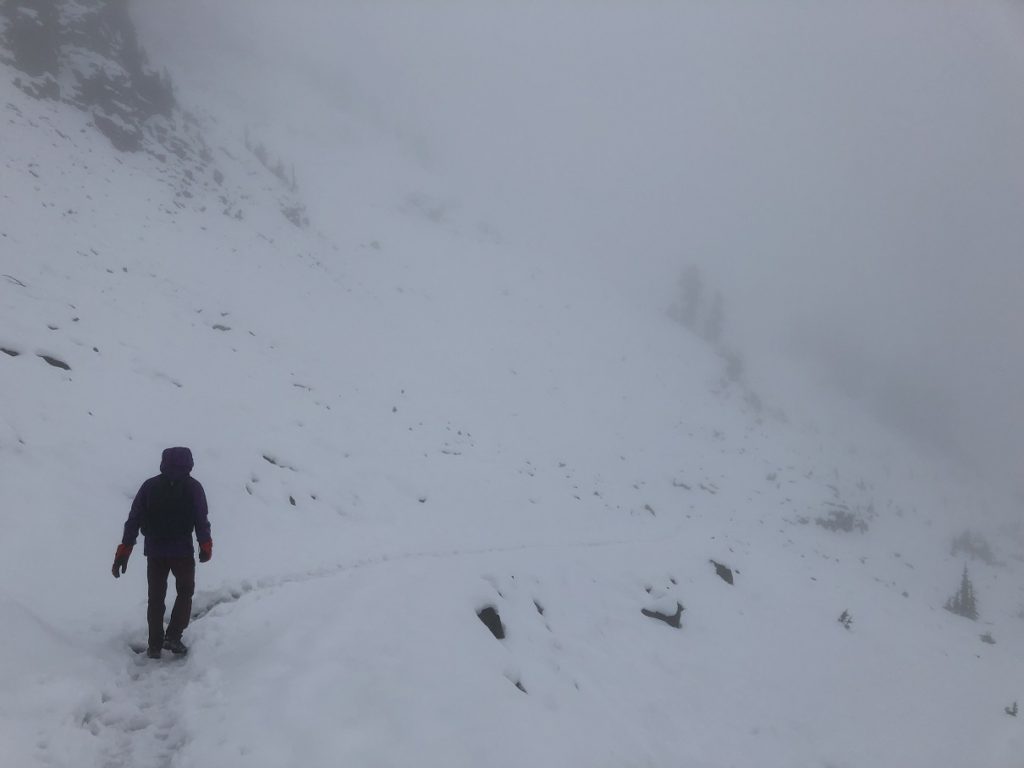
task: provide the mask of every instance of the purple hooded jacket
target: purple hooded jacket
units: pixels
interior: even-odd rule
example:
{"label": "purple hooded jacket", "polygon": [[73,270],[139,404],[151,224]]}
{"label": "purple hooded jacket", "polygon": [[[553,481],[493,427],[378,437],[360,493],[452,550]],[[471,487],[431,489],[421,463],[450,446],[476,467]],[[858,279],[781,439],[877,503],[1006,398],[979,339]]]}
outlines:
{"label": "purple hooded jacket", "polygon": [[[195,516],[195,536],[200,544],[211,540],[211,534],[206,496],[203,488],[199,481],[189,475],[194,465],[191,451],[185,447],[174,447],[163,450],[160,468],[161,474],[176,480],[186,480]],[[193,557],[194,552],[191,534],[166,538],[145,537],[144,555],[148,557]],[[124,528],[122,543],[127,546],[134,546],[138,536],[142,514],[148,503],[153,486],[160,479],[156,476],[148,479],[141,486],[134,500]]]}

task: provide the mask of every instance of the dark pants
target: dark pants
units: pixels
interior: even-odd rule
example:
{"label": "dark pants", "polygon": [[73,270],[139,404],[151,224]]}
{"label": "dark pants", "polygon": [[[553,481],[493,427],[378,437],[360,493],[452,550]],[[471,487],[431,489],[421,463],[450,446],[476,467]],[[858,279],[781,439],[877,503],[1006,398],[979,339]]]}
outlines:
{"label": "dark pants", "polygon": [[175,578],[176,596],[172,609],[170,620],[166,630],[166,638],[180,639],[189,622],[195,585],[195,560],[191,557],[159,557],[151,556],[147,558],[149,647],[158,648],[162,646],[165,635],[163,623],[168,576],[172,572]]}

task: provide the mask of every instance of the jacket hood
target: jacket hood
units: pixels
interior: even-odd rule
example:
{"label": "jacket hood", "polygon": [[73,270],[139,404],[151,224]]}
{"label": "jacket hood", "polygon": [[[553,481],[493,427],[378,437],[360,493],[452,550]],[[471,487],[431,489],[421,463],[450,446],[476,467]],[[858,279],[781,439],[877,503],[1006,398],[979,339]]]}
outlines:
{"label": "jacket hood", "polygon": [[186,447],[173,447],[163,450],[160,467],[160,471],[164,474],[174,477],[180,477],[189,474],[194,467],[193,458],[190,449]]}

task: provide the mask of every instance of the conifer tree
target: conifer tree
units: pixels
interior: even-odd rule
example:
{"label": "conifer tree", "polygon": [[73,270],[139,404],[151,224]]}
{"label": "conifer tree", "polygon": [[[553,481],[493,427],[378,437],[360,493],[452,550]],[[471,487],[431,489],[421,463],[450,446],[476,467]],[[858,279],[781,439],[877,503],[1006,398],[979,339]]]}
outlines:
{"label": "conifer tree", "polygon": [[978,620],[978,612],[973,587],[969,577],[966,565],[965,565],[959,590],[945,602],[945,609],[955,614],[974,620]]}

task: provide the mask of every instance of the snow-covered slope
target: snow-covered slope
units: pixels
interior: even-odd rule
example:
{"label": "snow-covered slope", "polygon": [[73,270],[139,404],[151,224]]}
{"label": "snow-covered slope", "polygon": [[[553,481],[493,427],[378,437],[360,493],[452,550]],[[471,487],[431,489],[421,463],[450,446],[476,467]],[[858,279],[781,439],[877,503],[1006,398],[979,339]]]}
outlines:
{"label": "snow-covered slope", "polygon": [[[81,104],[32,96],[13,82],[25,73],[0,63],[3,140],[0,144],[0,523],[7,546],[0,562],[0,756],[11,766],[407,766],[967,766],[1022,765],[1020,722],[1002,711],[1022,695],[1021,541],[1008,530],[985,530],[999,563],[967,560],[982,614],[977,624],[943,610],[966,561],[950,547],[981,505],[1001,500],[852,414],[812,428],[802,414],[757,408],[714,350],[673,322],[665,310],[576,267],[583,256],[519,248],[412,201],[370,200],[348,239],[331,241],[285,214],[300,204],[228,114],[193,122],[205,182],[180,186],[195,159],[118,150]],[[145,663],[127,649],[144,635],[145,590],[140,551],[117,583],[108,568],[130,500],[167,445],[190,445],[210,500],[216,556],[200,569],[188,660]],[[504,636],[498,640],[476,615],[488,606],[499,614]],[[346,189],[376,189],[372,178],[345,177]],[[842,517],[867,529],[829,530]],[[656,619],[681,611],[680,628]],[[418,189],[420,171],[409,169],[410,194]],[[186,120],[178,106],[160,121]]]}

